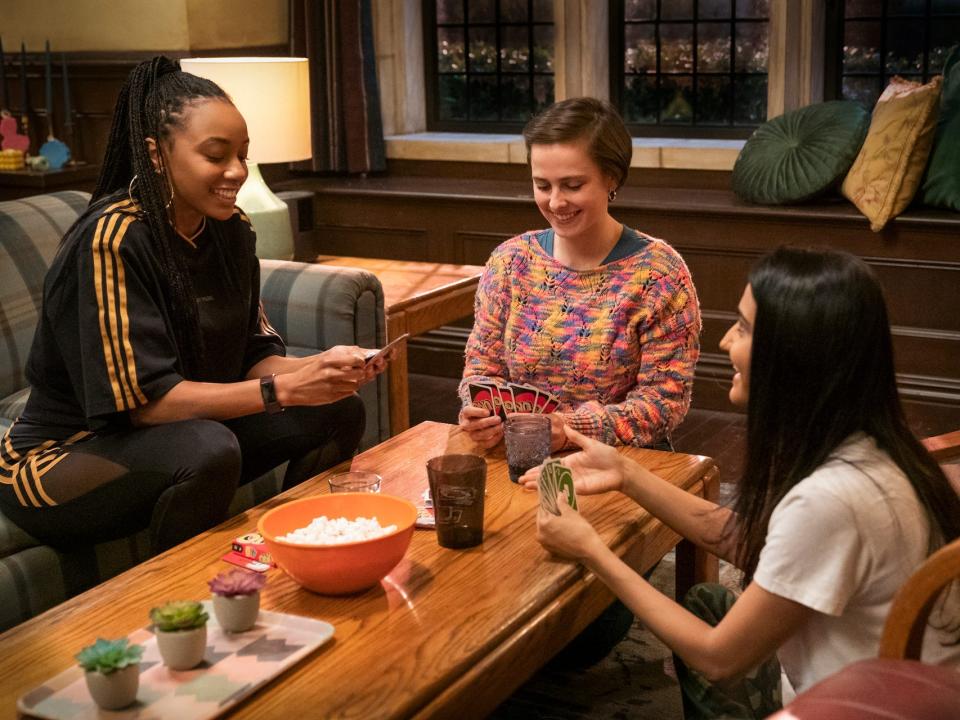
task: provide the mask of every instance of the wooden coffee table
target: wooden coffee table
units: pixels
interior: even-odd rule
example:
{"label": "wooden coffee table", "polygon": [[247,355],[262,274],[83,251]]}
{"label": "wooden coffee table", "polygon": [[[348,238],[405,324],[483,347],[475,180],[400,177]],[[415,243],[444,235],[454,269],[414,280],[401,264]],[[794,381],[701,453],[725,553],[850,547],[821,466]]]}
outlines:
{"label": "wooden coffee table", "polygon": [[[600,613],[612,598],[602,584],[577,564],[552,558],[535,540],[537,496],[509,482],[501,449],[489,452],[484,543],[467,551],[439,548],[433,530],[417,530],[404,560],[378,586],[350,597],[324,597],[301,589],[280,570],[271,570],[262,597],[263,609],[326,620],[335,626],[335,638],[238,705],[232,715],[253,718],[287,718],[293,716],[370,718],[484,717]],[[209,596],[206,580],[227,567],[220,559],[233,537],[253,529],[262,512],[293,498],[328,492],[323,474],[11,630],[0,636],[0,707],[13,709],[17,698],[72,665],[75,652],[98,637],[119,638],[146,625],[149,608],[168,599],[203,599]],[[426,486],[425,460],[434,455],[475,449],[458,427],[436,423],[423,423],[354,458],[353,468],[376,469],[384,478],[382,491],[416,500]],[[639,572],[647,570],[678,542],[678,536],[620,494],[581,498],[581,512],[596,526],[604,540]],[[717,469],[710,458],[637,449],[621,450],[690,493],[710,496],[717,488]],[[678,565],[694,569],[692,553],[678,553]]]}
{"label": "wooden coffee table", "polygon": [[[440,327],[469,315],[473,312],[474,297],[483,267],[474,265],[463,265],[405,261],[371,258],[319,255],[312,262],[322,264],[363,268],[377,276],[383,288],[388,341],[407,332],[412,337]],[[391,364],[389,370],[391,435],[409,428],[409,392],[407,351],[405,346]]]}

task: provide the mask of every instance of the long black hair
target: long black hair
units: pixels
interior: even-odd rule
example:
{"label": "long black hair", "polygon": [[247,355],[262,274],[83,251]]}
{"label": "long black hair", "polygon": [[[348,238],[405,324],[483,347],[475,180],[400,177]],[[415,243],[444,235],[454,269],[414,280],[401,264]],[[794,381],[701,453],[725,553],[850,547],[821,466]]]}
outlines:
{"label": "long black hair", "polygon": [[848,436],[859,431],[869,434],[907,476],[931,522],[931,548],[960,536],[960,501],[942,471],[908,428],[897,391],[888,316],[880,284],[867,265],[850,254],[835,251],[782,247],[758,261],[748,279],[757,307],[753,329],[749,379],[747,458],[740,490],[735,501],[740,566],[745,572],[745,584],[751,579],[764,544],[771,512],[789,490],[819,467]]}
{"label": "long black hair", "polygon": [[[102,168],[88,209],[73,227],[78,227],[85,218],[122,196],[129,194],[137,202],[139,218],[149,226],[161,272],[169,283],[165,290],[178,357],[185,377],[195,377],[204,351],[194,291],[183,253],[175,251],[184,241],[176,234],[171,193],[172,186],[161,149],[175,128],[182,128],[188,106],[197,100],[214,99],[231,102],[226,93],[213,81],[180,71],[178,62],[158,56],[135,66],[122,88],[116,104]],[[238,282],[239,265],[235,253],[224,247],[219,233],[215,233],[224,271],[232,283]],[[146,138],[153,138],[157,144],[160,166],[155,169],[147,147]]]}

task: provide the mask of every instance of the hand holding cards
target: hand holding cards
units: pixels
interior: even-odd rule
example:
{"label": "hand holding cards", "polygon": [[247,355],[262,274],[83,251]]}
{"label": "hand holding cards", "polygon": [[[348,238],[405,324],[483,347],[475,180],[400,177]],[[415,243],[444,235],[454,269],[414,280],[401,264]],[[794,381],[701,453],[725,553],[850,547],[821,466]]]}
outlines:
{"label": "hand holding cards", "polygon": [[562,492],[571,508],[578,511],[578,505],[573,482],[571,469],[561,464],[560,459],[549,459],[543,464],[538,481],[538,486],[541,508],[555,515],[561,515],[556,497]]}
{"label": "hand holding cards", "polygon": [[405,341],[409,337],[409,333],[404,333],[390,342],[385,346],[379,350],[375,349],[365,350],[365,355],[364,359],[365,365],[369,365],[374,362],[382,358],[388,360],[392,360],[394,356],[394,348],[397,348],[400,343]]}
{"label": "hand holding cards", "polygon": [[492,414],[498,414],[505,420],[507,414],[516,413],[548,414],[554,412],[559,406],[559,401],[557,397],[547,392],[541,391],[532,386],[512,383],[503,386],[487,382],[469,383],[471,402],[475,406],[490,410]]}

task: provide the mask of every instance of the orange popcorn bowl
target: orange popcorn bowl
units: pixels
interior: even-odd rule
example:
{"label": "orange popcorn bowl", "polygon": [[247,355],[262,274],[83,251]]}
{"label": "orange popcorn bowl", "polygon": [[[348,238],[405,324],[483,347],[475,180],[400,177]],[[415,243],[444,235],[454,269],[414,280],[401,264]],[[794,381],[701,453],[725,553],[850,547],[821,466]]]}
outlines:
{"label": "orange popcorn bowl", "polygon": [[[258,530],[277,565],[302,586],[317,593],[335,595],[355,593],[375,585],[401,561],[410,543],[417,515],[415,505],[401,498],[373,493],[337,493],[306,498],[289,502],[266,512],[258,521]],[[376,517],[381,526],[397,525],[397,531],[374,539],[335,545],[309,545],[293,543],[278,538],[310,524],[312,520],[321,516],[354,520],[360,517]]]}

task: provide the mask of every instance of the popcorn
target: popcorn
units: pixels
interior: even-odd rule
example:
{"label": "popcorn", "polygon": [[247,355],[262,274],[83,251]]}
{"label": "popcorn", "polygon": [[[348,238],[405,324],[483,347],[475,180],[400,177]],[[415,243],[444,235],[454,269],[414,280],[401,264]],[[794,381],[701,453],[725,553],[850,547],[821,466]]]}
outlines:
{"label": "popcorn", "polygon": [[325,516],[321,516],[311,521],[310,525],[295,530],[284,536],[278,536],[278,540],[305,545],[336,545],[370,540],[387,535],[397,530],[397,526],[392,524],[383,528],[376,517],[369,518],[359,517],[353,521],[342,517],[330,519]]}

